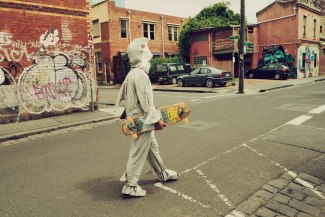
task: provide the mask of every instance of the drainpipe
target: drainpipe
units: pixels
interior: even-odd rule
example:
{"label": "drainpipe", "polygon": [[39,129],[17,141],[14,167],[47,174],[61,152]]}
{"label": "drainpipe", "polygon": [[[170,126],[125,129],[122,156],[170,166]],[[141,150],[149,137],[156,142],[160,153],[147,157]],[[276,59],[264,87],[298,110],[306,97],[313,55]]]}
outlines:
{"label": "drainpipe", "polygon": [[129,38],[129,42],[130,44],[132,40],[131,33],[131,11],[129,10],[127,10],[128,18],[128,26]]}
{"label": "drainpipe", "polygon": [[284,19],[296,16],[296,8],[297,10],[296,6],[293,7],[294,13],[291,15],[289,15],[277,18],[264,21],[257,23],[260,24],[273,21],[280,20],[280,19]]}
{"label": "drainpipe", "polygon": [[161,18],[161,25],[162,39],[162,55],[163,59],[165,56],[165,52],[164,37],[164,21],[163,23],[164,19],[164,16],[159,17]]}

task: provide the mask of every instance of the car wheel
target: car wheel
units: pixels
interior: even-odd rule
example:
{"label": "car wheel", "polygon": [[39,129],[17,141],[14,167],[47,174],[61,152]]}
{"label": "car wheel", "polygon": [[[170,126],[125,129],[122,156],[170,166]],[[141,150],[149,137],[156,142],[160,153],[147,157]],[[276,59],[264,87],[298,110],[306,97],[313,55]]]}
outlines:
{"label": "car wheel", "polygon": [[171,84],[175,84],[173,85],[177,84],[177,78],[172,78],[171,82],[173,83]]}
{"label": "car wheel", "polygon": [[227,82],[223,82],[219,84],[222,88],[223,87],[226,86]]}
{"label": "car wheel", "polygon": [[184,81],[182,79],[178,79],[177,81],[177,85],[180,87],[183,87],[184,85]]}
{"label": "car wheel", "polygon": [[210,88],[212,88],[214,85],[214,83],[212,79],[207,79],[206,82],[206,86]]}
{"label": "car wheel", "polygon": [[253,79],[254,77],[254,73],[249,73],[248,76],[248,78]]}
{"label": "car wheel", "polygon": [[276,80],[280,80],[281,79],[281,75],[277,73],[274,75],[274,79]]}

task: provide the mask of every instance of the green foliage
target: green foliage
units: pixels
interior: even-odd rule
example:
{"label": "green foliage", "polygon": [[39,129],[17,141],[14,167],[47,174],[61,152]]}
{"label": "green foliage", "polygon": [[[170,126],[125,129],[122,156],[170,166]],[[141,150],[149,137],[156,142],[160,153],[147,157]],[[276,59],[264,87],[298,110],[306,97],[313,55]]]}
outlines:
{"label": "green foliage", "polygon": [[190,56],[190,33],[191,31],[209,27],[220,27],[234,25],[240,25],[240,15],[236,13],[229,9],[230,2],[220,2],[209,6],[201,10],[198,15],[193,18],[189,18],[185,24],[184,22],[183,28],[179,36],[179,45],[178,43],[180,55],[186,62],[189,62]]}

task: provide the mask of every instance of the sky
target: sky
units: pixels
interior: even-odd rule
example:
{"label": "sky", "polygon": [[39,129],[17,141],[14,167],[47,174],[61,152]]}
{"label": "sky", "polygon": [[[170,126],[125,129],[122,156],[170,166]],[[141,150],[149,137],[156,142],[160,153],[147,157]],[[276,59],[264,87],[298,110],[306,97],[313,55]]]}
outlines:
{"label": "sky", "polygon": [[[126,8],[163,14],[168,15],[177,16],[187,18],[190,16],[193,17],[196,15],[205,7],[222,1],[223,0],[125,0],[125,6]],[[256,12],[264,8],[270,4],[274,2],[274,0],[245,0],[245,14],[247,18],[249,23],[256,23]],[[230,8],[236,13],[240,13],[240,0],[226,0],[231,3]]]}

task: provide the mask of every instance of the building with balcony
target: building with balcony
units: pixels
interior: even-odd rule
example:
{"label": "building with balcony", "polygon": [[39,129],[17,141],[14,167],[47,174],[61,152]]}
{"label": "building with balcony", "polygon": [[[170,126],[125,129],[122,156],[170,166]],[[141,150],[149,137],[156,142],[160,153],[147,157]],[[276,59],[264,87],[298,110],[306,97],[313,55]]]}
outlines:
{"label": "building with balcony", "polygon": [[184,18],[153,13],[129,9],[115,6],[115,1],[107,0],[93,5],[92,8],[92,17],[95,55],[97,72],[97,81],[105,83],[110,82],[121,83],[126,75],[126,71],[123,64],[123,56],[126,52],[127,46],[134,38],[145,37],[149,39],[149,46],[154,56],[159,56],[164,57],[176,55],[178,52],[178,45],[177,47],[178,38]]}
{"label": "building with balcony", "polygon": [[262,58],[263,52],[260,52],[265,48],[281,45],[287,54],[290,54],[296,59],[294,64],[297,68],[297,77],[300,78],[314,76],[319,76],[320,66],[320,37],[321,9],[318,1],[294,0],[277,0],[257,13],[258,31],[258,42],[259,58]]}
{"label": "building with balcony", "polygon": [[[191,47],[190,54],[190,63],[194,65],[207,64],[224,70],[231,71],[237,78],[239,71],[239,60],[238,55],[239,51],[238,47],[238,43],[240,26],[229,26],[212,28],[212,27],[202,29],[190,32]],[[258,25],[248,25],[246,29],[246,34],[245,34],[247,45],[245,48],[245,67],[248,69],[253,67],[257,65],[258,61],[258,51],[255,45],[257,43]]]}

